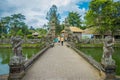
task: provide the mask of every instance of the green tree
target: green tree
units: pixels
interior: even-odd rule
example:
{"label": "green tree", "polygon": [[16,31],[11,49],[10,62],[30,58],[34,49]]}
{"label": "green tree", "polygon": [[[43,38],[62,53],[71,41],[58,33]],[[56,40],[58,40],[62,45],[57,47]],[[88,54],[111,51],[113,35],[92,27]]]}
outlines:
{"label": "green tree", "polygon": [[120,1],[116,1],[118,2],[114,2],[112,6],[112,10],[111,13],[112,11],[111,20],[111,24],[110,31],[111,29],[113,36],[115,32],[116,33],[117,30],[120,30],[120,25],[119,27],[120,23]]}
{"label": "green tree", "polygon": [[69,12],[68,17],[67,18],[70,25],[75,26],[81,28],[81,23],[82,23],[80,18],[81,16],[76,12]]}
{"label": "green tree", "polygon": [[23,33],[21,29],[19,29],[16,33],[16,35],[23,36]]}
{"label": "green tree", "polygon": [[92,0],[90,3],[89,9],[87,13],[86,14],[85,18],[87,26],[97,27],[97,31],[101,34],[103,35],[108,31],[110,31],[112,34],[113,36],[114,34],[119,27],[118,26],[119,22],[118,21],[120,18],[120,4],[119,0],[118,2],[113,2],[113,0]]}
{"label": "green tree", "polygon": [[52,6],[48,12],[47,13],[46,19],[49,21],[48,24],[50,27],[51,25],[51,21],[53,21],[55,25],[55,33],[58,34],[61,32],[61,28],[59,18],[60,20],[60,17],[58,13],[57,12],[57,6],[56,5],[52,5]]}
{"label": "green tree", "polygon": [[18,33],[21,29],[21,33],[25,35],[28,34],[28,26],[25,24],[24,19],[25,21],[25,16],[21,14],[12,14],[14,15],[3,17],[1,18],[0,23],[0,34],[4,35],[2,34],[4,34],[10,37],[10,36],[14,35],[18,35],[17,31]]}
{"label": "green tree", "polygon": [[7,36],[9,29],[10,22],[8,21],[10,21],[10,17],[8,16],[4,17],[3,16],[0,20],[0,31],[1,37],[4,36],[4,37]]}
{"label": "green tree", "polygon": [[24,24],[25,16],[21,14],[15,14],[11,15],[11,25],[10,23],[11,27],[10,29],[14,31],[15,31],[15,35],[17,30],[18,31],[21,27],[22,29],[22,27]]}
{"label": "green tree", "polygon": [[45,36],[47,32],[47,30],[42,28],[37,28],[36,30],[39,34],[41,36]]}

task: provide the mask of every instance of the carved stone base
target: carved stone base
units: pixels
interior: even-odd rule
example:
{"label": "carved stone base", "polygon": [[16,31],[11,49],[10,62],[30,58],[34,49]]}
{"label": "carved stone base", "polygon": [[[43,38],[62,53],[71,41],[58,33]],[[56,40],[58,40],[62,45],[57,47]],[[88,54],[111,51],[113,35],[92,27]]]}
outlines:
{"label": "carved stone base", "polygon": [[116,76],[115,78],[116,72],[115,74],[116,66],[114,65],[110,65],[106,66],[106,64],[104,67],[106,75],[106,76],[105,80],[116,80]]}
{"label": "carved stone base", "polygon": [[10,71],[8,80],[20,80],[25,74],[24,70],[24,66],[22,65],[9,65],[10,67]]}
{"label": "carved stone base", "polygon": [[104,66],[111,65],[115,65],[115,61],[111,58],[103,58],[102,57],[101,62]]}

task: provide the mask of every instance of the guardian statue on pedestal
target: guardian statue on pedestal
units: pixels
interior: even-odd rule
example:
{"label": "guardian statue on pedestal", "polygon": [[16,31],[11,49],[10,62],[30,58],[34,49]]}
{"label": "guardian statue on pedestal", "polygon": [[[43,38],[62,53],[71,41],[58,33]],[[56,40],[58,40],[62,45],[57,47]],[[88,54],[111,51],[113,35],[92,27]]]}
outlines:
{"label": "guardian statue on pedestal", "polygon": [[103,59],[102,63],[106,65],[115,65],[115,61],[112,59],[112,55],[114,51],[113,46],[114,43],[113,40],[112,36],[108,36],[106,37],[105,37],[103,49],[103,52],[102,61]]}
{"label": "guardian statue on pedestal", "polygon": [[10,61],[10,64],[20,64],[24,62],[24,58],[22,54],[22,46],[21,45],[23,41],[22,40],[19,36],[17,37],[13,37],[11,38],[11,42],[12,46],[13,56]]}

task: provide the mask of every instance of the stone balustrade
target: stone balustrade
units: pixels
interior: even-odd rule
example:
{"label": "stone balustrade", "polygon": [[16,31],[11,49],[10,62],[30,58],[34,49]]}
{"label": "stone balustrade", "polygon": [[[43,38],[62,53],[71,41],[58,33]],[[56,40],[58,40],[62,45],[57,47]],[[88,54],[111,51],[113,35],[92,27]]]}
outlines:
{"label": "stone balustrade", "polygon": [[31,65],[44,53],[50,46],[48,46],[43,49],[30,59],[25,62],[24,67],[25,71],[28,70]]}
{"label": "stone balustrade", "polygon": [[86,62],[88,62],[98,70],[101,76],[101,77],[105,77],[105,72],[104,74],[105,69],[103,68],[101,64],[96,61],[90,56],[87,55],[74,47],[69,44],[66,45],[74,50],[81,56],[86,60],[88,61]]}

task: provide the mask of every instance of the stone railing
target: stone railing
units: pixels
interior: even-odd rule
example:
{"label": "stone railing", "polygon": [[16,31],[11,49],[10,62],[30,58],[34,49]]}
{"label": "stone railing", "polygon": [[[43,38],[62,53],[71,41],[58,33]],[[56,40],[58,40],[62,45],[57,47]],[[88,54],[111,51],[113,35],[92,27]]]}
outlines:
{"label": "stone railing", "polygon": [[28,70],[31,65],[43,54],[46,50],[50,48],[49,44],[48,46],[43,49],[30,59],[29,60],[25,62],[24,67],[25,72],[27,70]]}
{"label": "stone railing", "polygon": [[96,61],[90,56],[87,55],[76,48],[71,45],[72,44],[67,44],[67,46],[71,48],[75,51],[81,56],[88,62],[98,70],[100,74],[100,76],[104,78],[105,76],[104,70],[105,71],[101,64]]}

